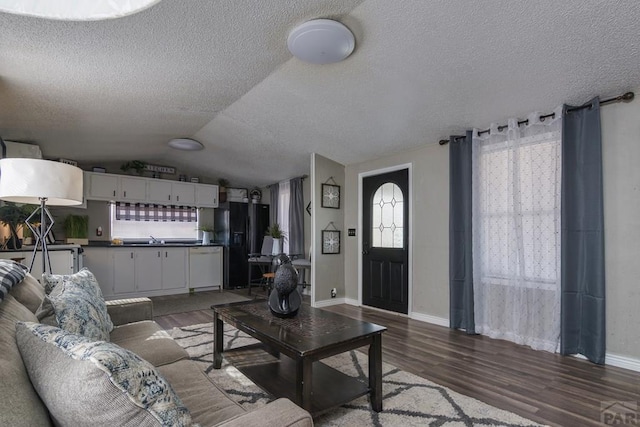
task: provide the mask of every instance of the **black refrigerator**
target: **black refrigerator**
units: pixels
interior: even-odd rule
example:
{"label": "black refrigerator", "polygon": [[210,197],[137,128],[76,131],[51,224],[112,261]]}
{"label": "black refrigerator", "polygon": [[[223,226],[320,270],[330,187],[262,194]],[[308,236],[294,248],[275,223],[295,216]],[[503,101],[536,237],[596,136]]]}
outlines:
{"label": "black refrigerator", "polygon": [[214,209],[214,227],[215,231],[214,242],[224,246],[224,276],[223,287],[228,289],[247,287],[249,278],[249,270],[248,257],[250,253],[260,252],[263,238],[269,223],[269,205],[252,204],[237,202],[221,203],[219,207]]}

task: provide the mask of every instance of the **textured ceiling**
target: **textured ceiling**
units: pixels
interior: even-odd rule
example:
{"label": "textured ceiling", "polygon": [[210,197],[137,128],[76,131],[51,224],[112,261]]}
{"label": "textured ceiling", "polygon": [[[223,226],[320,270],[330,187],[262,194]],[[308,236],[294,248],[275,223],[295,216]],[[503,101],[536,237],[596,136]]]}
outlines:
{"label": "textured ceiling", "polygon": [[[583,103],[594,95],[611,96],[640,86],[640,3],[636,0],[603,1],[562,0],[472,2],[468,0],[275,0],[267,1],[210,0],[164,0],[150,8],[125,18],[90,22],[62,22],[0,13],[0,134],[4,139],[38,143],[46,157],[65,157],[87,163],[138,159],[176,166],[196,175],[229,178],[233,185],[263,185],[307,173],[312,151],[347,165],[430,143],[472,127],[487,127],[489,123],[535,111],[548,112],[561,103]],[[348,25],[356,37],[356,51],[342,63],[313,66],[292,58],[286,47],[287,34],[297,25],[313,18],[334,18]],[[176,152],[165,145],[172,137],[192,137],[201,141],[206,149],[199,152]]]}

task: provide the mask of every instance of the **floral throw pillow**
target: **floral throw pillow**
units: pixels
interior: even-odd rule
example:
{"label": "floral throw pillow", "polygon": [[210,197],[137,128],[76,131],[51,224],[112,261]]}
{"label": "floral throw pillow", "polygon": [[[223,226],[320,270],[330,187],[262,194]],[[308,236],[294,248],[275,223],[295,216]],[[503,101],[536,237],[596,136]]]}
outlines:
{"label": "floral throw pillow", "polygon": [[85,267],[76,273],[68,275],[53,274],[45,273],[42,276],[42,283],[45,288],[45,293],[50,295],[56,286],[64,281],[71,281],[79,285],[86,287],[88,292],[94,293],[96,297],[103,298],[103,296],[97,280],[91,271]]}
{"label": "floral throw pillow", "polygon": [[126,420],[128,425],[191,426],[191,415],[165,378],[149,363],[130,351],[108,342],[96,341],[51,326],[28,322],[19,322],[16,326],[16,339],[32,383],[43,400],[56,424],[63,425],[75,425],[80,418],[89,426],[111,426]]}
{"label": "floral throw pillow", "polygon": [[[57,275],[43,274],[43,280],[45,287],[50,289],[49,294],[44,299],[36,315],[41,322],[60,327],[70,332],[86,336],[98,340],[109,341],[109,333],[113,330],[114,326],[108,313],[104,299],[95,276],[88,269],[84,268],[80,272],[70,275]],[[53,313],[56,321],[51,321]]]}

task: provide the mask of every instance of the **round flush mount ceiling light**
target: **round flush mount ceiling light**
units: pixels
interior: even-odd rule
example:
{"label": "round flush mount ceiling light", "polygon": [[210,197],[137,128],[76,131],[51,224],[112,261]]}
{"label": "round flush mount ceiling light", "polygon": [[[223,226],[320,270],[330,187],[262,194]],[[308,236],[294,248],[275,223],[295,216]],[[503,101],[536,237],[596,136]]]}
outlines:
{"label": "round flush mount ceiling light", "polygon": [[294,56],[303,61],[316,64],[325,64],[338,62],[343,60],[349,56],[353,51],[355,46],[355,38],[351,31],[343,24],[333,20],[325,19],[319,19],[310,21],[304,23],[292,30],[288,37],[287,44],[290,51]]}
{"label": "round flush mount ceiling light", "polygon": [[204,147],[200,142],[193,139],[187,138],[177,138],[169,141],[168,145],[172,148],[179,150],[188,151],[193,151],[202,150]]}

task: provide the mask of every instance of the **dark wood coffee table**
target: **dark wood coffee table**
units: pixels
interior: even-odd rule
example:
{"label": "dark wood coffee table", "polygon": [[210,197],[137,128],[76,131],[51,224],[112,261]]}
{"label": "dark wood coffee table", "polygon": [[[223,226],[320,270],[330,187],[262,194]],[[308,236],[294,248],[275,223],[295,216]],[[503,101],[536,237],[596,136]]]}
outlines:
{"label": "dark wood coffee table", "polygon": [[[212,306],[215,320],[214,341],[214,369],[221,368],[223,352],[223,323],[227,323],[260,341],[260,353],[266,357],[256,357],[256,345],[226,351],[225,356],[239,370],[260,387],[276,397],[287,397],[315,416],[369,393],[373,411],[382,411],[382,366],[381,337],[386,328],[378,325],[353,319],[303,304],[295,317],[286,319],[277,318],[270,312],[266,300]],[[358,348],[368,345],[368,384],[330,367],[319,360]],[[244,356],[232,356],[243,352]]]}

